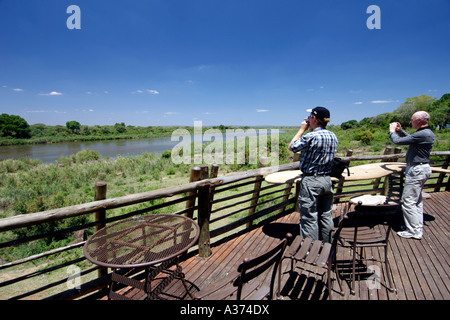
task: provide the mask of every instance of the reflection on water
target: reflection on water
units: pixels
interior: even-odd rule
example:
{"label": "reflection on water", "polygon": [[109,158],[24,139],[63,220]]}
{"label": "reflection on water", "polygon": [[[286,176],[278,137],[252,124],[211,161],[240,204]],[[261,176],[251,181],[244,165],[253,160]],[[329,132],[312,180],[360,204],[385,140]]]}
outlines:
{"label": "reflection on water", "polygon": [[[94,141],[92,142],[75,142],[48,144],[30,145],[4,146],[0,146],[0,160],[12,158],[25,158],[38,159],[43,163],[51,163],[63,156],[70,156],[84,149],[97,150],[104,158],[108,157],[113,159],[119,156],[126,157],[138,156],[144,153],[150,153],[161,154],[165,151],[170,150],[176,146],[195,141],[201,141],[206,142],[211,140],[210,136],[205,135],[202,137],[194,136],[174,137],[174,141],[169,137],[165,137],[137,140]],[[268,134],[272,133],[269,129]],[[249,137],[248,132],[245,135]],[[256,130],[256,134],[260,133]],[[226,136],[224,135],[223,141]]]}

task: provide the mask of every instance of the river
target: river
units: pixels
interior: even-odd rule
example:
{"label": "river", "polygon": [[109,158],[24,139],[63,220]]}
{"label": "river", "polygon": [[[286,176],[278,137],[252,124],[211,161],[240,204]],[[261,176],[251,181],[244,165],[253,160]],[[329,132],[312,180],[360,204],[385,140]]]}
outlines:
{"label": "river", "polygon": [[[192,141],[199,141],[203,142],[210,141],[210,136],[206,135],[200,136],[196,135],[189,138],[186,136],[175,137],[174,141],[169,137],[162,137],[145,139],[131,140],[95,141],[89,142],[72,142],[48,144],[28,145],[0,146],[0,160],[12,158],[14,159],[25,158],[37,159],[44,163],[48,164],[53,163],[62,156],[70,156],[84,149],[95,150],[99,152],[104,159],[108,157],[113,159],[119,156],[126,157],[131,157],[138,156],[144,153],[150,153],[161,154],[165,151],[170,150],[174,147],[183,145]],[[254,133],[247,131],[235,134],[237,137],[242,136],[254,136]],[[269,130],[268,133],[275,134],[274,130]],[[257,136],[261,131],[256,131]],[[224,135],[224,141],[227,135]]]}

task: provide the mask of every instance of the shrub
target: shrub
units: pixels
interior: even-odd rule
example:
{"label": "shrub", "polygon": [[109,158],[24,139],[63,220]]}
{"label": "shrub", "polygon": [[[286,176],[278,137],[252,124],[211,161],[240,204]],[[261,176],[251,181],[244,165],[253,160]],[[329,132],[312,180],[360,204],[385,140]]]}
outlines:
{"label": "shrub", "polygon": [[95,161],[100,159],[101,157],[100,153],[98,151],[86,149],[78,152],[74,157],[74,162],[79,163],[87,162],[90,161]]}
{"label": "shrub", "polygon": [[374,138],[374,136],[372,132],[365,130],[367,131],[361,131],[357,133],[357,140],[361,141],[362,143],[367,145],[371,143],[371,142]]}

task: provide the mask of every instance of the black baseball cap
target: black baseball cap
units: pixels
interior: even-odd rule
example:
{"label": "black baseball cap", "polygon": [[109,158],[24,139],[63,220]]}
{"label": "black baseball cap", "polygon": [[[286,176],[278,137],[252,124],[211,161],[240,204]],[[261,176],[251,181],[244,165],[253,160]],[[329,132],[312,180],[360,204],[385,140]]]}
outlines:
{"label": "black baseball cap", "polygon": [[326,118],[330,118],[330,111],[324,107],[318,106],[312,109],[307,109],[306,111],[311,113],[317,118],[323,120]]}

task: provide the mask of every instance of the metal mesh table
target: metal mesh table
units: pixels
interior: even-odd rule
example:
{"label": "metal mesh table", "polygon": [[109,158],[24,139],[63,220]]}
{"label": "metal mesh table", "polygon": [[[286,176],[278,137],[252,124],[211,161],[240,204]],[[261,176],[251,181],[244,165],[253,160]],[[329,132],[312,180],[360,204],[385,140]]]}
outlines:
{"label": "metal mesh table", "polygon": [[[199,234],[199,228],[196,222],[184,216],[173,214],[154,214],[145,216],[139,216],[124,220],[108,226],[96,232],[89,238],[84,247],[84,254],[88,260],[100,266],[114,269],[112,280],[117,280],[122,277],[114,272],[117,268],[146,268],[146,279],[145,284],[142,288],[148,295],[149,300],[159,292],[152,292],[151,281],[161,271],[167,272],[168,267],[175,264],[177,269],[168,273],[170,274],[167,284],[175,277],[180,278],[189,294],[181,268],[178,264],[178,256],[184,253],[197,242]],[[163,290],[160,285],[159,291]]]}

